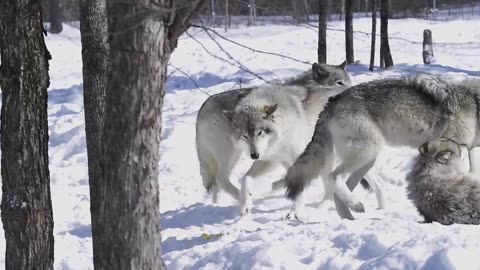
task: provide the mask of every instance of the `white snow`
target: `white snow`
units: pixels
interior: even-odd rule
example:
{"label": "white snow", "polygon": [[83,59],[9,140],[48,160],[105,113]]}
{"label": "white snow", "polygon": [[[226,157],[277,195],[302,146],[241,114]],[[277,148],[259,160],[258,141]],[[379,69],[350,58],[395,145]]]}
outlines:
{"label": "white snow", "polygon": [[[421,218],[406,197],[404,178],[416,149],[390,148],[382,153],[369,176],[382,182],[386,195],[386,210],[376,210],[375,195],[359,189],[355,190],[368,208],[365,214],[355,214],[357,221],[339,220],[331,201],[318,208],[316,204],[322,197],[322,184],[317,182],[307,191],[308,219],[303,222],[282,220],[291,205],[281,191],[269,194],[270,183],[285,173],[279,170],[255,183],[253,214],[241,218],[236,203],[225,194],[218,205],[213,205],[202,185],[194,146],[196,113],[208,95],[242,86],[262,84],[261,80],[238,68],[238,64],[221,51],[209,37],[198,29],[190,29],[190,33],[212,53],[227,59],[237,66],[233,66],[211,56],[196,42],[187,36],[182,36],[171,60],[171,64],[193,77],[201,88],[197,89],[185,75],[171,67],[163,111],[163,124],[159,181],[161,196],[163,255],[169,269],[480,269],[480,262],[476,257],[480,252],[480,226],[458,225],[420,224]],[[45,39],[54,59],[50,62],[49,117],[51,187],[55,224],[55,269],[93,269],[90,225],[88,180],[84,122],[80,35],[78,29],[65,25],[61,35],[50,35]],[[480,75],[478,64],[480,60],[480,19],[464,21],[436,22],[413,19],[389,21],[390,45],[395,66],[386,71],[369,72],[370,35],[360,33],[354,34],[355,58],[361,62],[348,67],[355,84],[384,77],[405,75],[422,72],[439,74],[456,79]],[[226,35],[221,28],[217,30],[231,39],[256,49],[283,54],[308,62],[316,60],[317,34],[314,27],[305,26],[264,26],[249,28],[230,29]],[[309,65],[279,57],[252,52],[225,41],[217,36],[215,40],[246,68],[269,80],[286,78],[308,69]],[[344,32],[328,30],[328,63],[339,64],[344,60]],[[436,63],[427,67],[422,64],[422,35],[425,28],[432,29]],[[354,20],[354,30],[370,33],[370,18],[363,18]],[[231,177],[235,184],[251,163],[246,157]],[[0,240],[0,265],[4,265],[5,241],[3,236]],[[332,29],[343,29],[343,22],[331,22],[328,26]]]}

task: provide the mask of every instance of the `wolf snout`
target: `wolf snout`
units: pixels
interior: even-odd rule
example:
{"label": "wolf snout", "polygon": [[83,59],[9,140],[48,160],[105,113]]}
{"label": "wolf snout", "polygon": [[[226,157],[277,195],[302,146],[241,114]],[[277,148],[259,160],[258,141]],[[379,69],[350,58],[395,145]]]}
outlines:
{"label": "wolf snout", "polygon": [[259,158],[259,153],[253,152],[251,154],[251,158],[255,160]]}

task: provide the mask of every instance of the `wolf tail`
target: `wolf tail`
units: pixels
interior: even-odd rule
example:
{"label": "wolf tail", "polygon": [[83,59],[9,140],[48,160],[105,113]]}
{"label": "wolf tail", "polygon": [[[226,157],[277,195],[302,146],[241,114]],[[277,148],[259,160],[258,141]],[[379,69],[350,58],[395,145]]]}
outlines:
{"label": "wolf tail", "polygon": [[285,177],[285,184],[287,188],[286,194],[289,199],[295,200],[311,182],[314,179],[321,175],[324,179],[324,182],[329,180],[324,178],[329,174],[332,168],[334,160],[333,151],[333,143],[331,134],[327,126],[328,124],[328,110],[326,110],[320,114],[320,118],[318,119],[312,139],[305,150],[290,168],[289,168]]}

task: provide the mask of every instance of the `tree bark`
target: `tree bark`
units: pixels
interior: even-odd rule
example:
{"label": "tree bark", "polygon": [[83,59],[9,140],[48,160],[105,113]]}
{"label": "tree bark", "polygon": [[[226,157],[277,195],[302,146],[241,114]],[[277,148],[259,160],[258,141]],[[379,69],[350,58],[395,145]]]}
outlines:
{"label": "tree bark", "polygon": [[48,161],[47,89],[49,85],[48,60],[51,58],[44,41],[40,1],[16,0],[14,1],[0,1],[0,53],[1,57],[0,84],[2,91],[1,128],[1,165],[2,189],[1,216],[5,233],[6,244],[5,269],[53,269],[54,251],[53,222]]}
{"label": "tree bark", "polygon": [[106,194],[108,192],[103,184],[103,172],[104,162],[103,155],[105,147],[103,132],[104,132],[106,91],[108,79],[109,63],[108,26],[106,4],[106,0],[80,0],[80,26],[82,46],[83,74],[83,82],[86,136],[88,161],[88,167],[90,194],[90,202],[91,224],[93,240],[93,259],[95,268],[100,268],[99,259],[105,257],[101,244],[107,232],[105,226],[104,202],[107,198]]}
{"label": "tree bark", "polygon": [[393,61],[390,50],[389,46],[388,33],[388,28],[389,6],[389,0],[381,0],[381,46],[380,50],[381,56],[384,62],[385,68],[387,68],[391,66],[393,66]]}
{"label": "tree bark", "polygon": [[433,47],[432,34],[431,30],[427,29],[425,29],[423,33],[423,46],[422,55],[424,64],[430,64],[434,55],[433,52]]}
{"label": "tree bark", "polygon": [[[165,269],[161,257],[161,247],[158,174],[159,148],[161,129],[161,115],[167,64],[171,53],[176,46],[179,36],[187,27],[195,12],[199,12],[205,5],[206,1],[141,0],[135,1],[111,0],[108,7],[113,15],[109,30],[112,39],[110,45],[111,71],[107,87],[105,137],[104,175],[103,182],[105,193],[104,208],[105,234],[100,245],[104,252],[104,257],[98,259],[98,269]],[[158,9],[165,6],[164,10]]]}
{"label": "tree bark", "polygon": [[328,9],[328,0],[319,0],[319,21],[318,42],[318,63],[326,63],[327,59],[327,41],[326,37]]}
{"label": "tree bark", "polygon": [[48,0],[49,16],[50,27],[49,32],[56,34],[60,33],[63,29],[62,23],[63,19],[63,10],[62,5],[60,0]]}
{"label": "tree bark", "polygon": [[348,64],[350,64],[354,62],[354,58],[353,37],[353,0],[346,0],[345,5],[345,31],[346,59]]}
{"label": "tree bark", "polygon": [[249,20],[247,26],[253,26],[255,25],[256,15],[256,9],[255,0],[249,0]]}
{"label": "tree bark", "polygon": [[372,22],[371,42],[371,46],[370,63],[369,70],[372,71],[373,71],[374,67],[375,51],[376,35],[376,20],[377,22],[376,13],[377,13],[376,8],[377,10],[376,4],[376,0],[372,0],[371,2]]}

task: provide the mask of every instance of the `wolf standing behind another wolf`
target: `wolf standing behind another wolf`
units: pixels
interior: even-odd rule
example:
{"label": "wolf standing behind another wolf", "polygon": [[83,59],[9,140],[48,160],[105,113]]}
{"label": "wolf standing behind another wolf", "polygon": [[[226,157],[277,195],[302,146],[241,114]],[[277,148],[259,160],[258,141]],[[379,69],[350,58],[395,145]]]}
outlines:
{"label": "wolf standing behind another wolf", "polygon": [[411,172],[407,175],[406,179],[408,183],[407,190],[408,198],[412,200],[416,206],[420,214],[424,216],[426,222],[438,222],[445,225],[456,223],[469,224],[480,224],[480,179],[476,179],[469,174],[465,159],[468,155],[468,150],[466,145],[460,145],[446,137],[424,143],[419,149],[420,154],[415,160],[414,166]]}
{"label": "wolf standing behind another wolf", "polygon": [[[363,204],[350,192],[374,164],[378,154],[385,144],[418,147],[426,141],[440,137],[447,137],[471,147],[480,145],[479,106],[480,100],[478,95],[479,83],[472,80],[466,83],[447,84],[431,76],[421,76],[412,78],[386,79],[359,84],[330,99],[326,107],[319,117],[313,137],[303,153],[289,169],[285,178],[287,186],[287,197],[294,200],[290,216],[303,208],[303,204],[298,198],[310,181],[320,175],[331,187],[330,193],[334,196],[337,212],[343,218],[353,219],[349,209],[359,212],[364,212]],[[334,153],[343,161],[334,170]]]}
{"label": "wolf standing behind another wolf", "polygon": [[[252,178],[257,177],[269,171],[278,164],[288,168],[303,150],[313,134],[313,129],[319,113],[323,109],[328,97],[342,91],[351,84],[348,74],[344,71],[345,63],[338,66],[319,64],[313,64],[311,72],[307,72],[296,78],[289,80],[283,85],[266,85],[252,88],[229,91],[211,96],[204,103],[198,113],[196,125],[196,144],[203,183],[207,190],[212,193],[214,203],[220,187],[233,197],[240,201],[242,214],[248,213],[252,203],[249,188]],[[230,182],[229,176],[243,153],[247,153],[255,161],[241,182],[241,191]]]}

